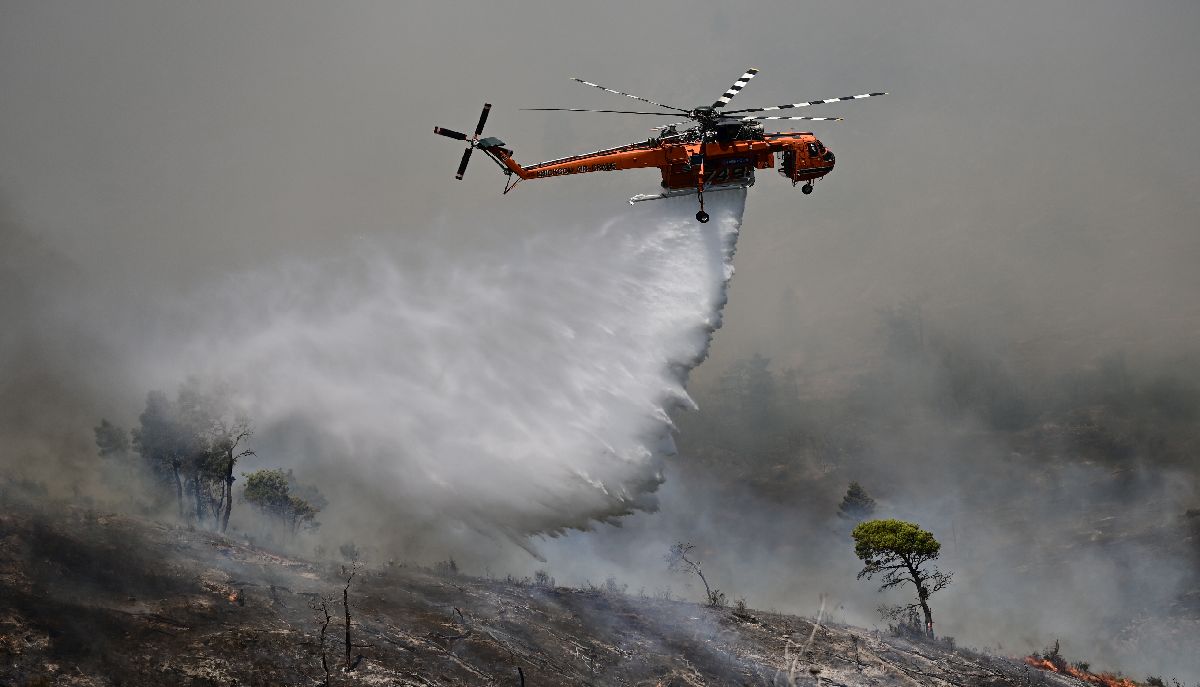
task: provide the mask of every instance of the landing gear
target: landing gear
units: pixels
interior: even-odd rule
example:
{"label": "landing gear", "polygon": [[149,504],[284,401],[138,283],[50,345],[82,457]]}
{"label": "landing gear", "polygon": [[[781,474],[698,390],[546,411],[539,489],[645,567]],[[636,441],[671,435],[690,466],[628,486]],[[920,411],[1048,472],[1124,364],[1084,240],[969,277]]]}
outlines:
{"label": "landing gear", "polygon": [[701,223],[707,223],[710,218],[707,212],[701,210],[696,213],[696,219]]}
{"label": "landing gear", "polygon": [[807,195],[813,192],[814,188],[811,182],[810,182],[803,185],[801,189],[803,194]]}

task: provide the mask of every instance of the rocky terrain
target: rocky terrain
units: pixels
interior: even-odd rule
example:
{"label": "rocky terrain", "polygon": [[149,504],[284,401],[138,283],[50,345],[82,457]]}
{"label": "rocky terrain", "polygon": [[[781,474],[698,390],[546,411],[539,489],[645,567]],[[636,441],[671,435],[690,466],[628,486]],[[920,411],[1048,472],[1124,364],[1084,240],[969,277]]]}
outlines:
{"label": "rocky terrain", "polygon": [[[810,619],[741,609],[715,609],[684,602],[607,591],[555,587],[527,580],[491,580],[394,564],[347,567],[301,561],[209,532],[74,507],[18,505],[10,502],[0,507],[0,686],[263,685],[646,685],[948,685],[980,687],[1084,684],[1028,665],[1024,661]],[[350,649],[347,653],[343,590],[348,595],[351,618]]]}

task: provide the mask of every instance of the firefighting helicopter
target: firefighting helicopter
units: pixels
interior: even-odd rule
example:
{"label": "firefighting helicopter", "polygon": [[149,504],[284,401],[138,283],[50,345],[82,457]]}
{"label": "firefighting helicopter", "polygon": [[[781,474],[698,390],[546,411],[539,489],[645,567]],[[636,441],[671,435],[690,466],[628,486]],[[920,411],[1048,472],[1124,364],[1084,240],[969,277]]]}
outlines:
{"label": "firefighting helicopter", "polygon": [[[473,136],[436,126],[433,133],[467,142],[455,179],[462,180],[473,150],[478,148],[496,162],[506,176],[505,195],[521,181],[595,172],[657,167],[661,170],[663,191],[656,195],[634,195],[630,203],[696,193],[700,206],[695,218],[702,223],[710,221],[704,207],[704,193],[750,187],[754,182],[754,170],[774,168],[776,152],[781,156],[778,172],[796,185],[803,181],[802,192],[810,195],[815,181],[829,173],[835,165],[835,156],[813,133],[794,131],[767,133],[760,121],[788,120],[841,121],[840,117],[762,116],[748,114],[804,107],[887,95],[881,92],[763,107],[727,110],[726,106],[760,70],[751,67],[714,103],[688,109],[671,106],[574,77],[578,83],[663,108],[663,112],[579,109],[575,108],[522,108],[529,111],[590,112],[673,117],[685,120],[657,127],[658,135],[642,142],[551,160],[525,167],[513,160],[513,153],[500,138],[480,137],[492,106],[485,103]],[[696,124],[681,130],[690,121]]]}

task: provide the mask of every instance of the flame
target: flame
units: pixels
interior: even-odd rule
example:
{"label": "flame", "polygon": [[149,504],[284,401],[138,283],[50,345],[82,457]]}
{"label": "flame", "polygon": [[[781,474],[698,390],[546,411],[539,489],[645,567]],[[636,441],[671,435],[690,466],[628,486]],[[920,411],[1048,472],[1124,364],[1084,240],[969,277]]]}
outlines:
{"label": "flame", "polygon": [[1023,659],[1026,664],[1036,668],[1062,674],[1066,674],[1098,687],[1138,687],[1137,683],[1125,678],[1119,677],[1109,673],[1092,673],[1067,665],[1060,667],[1050,660],[1032,656],[1028,656]]}

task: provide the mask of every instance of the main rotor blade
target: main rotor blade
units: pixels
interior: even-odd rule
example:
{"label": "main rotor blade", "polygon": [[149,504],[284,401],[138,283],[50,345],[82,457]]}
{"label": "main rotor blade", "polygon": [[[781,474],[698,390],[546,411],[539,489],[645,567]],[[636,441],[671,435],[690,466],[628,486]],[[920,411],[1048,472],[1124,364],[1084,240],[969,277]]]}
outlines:
{"label": "main rotor blade", "polygon": [[675,126],[690,124],[686,121],[681,121],[679,122],[675,122],[670,124],[652,127],[652,130],[660,130]]}
{"label": "main rotor blade", "polygon": [[456,179],[462,180],[474,147],[468,147],[464,152],[456,174]]}
{"label": "main rotor blade", "polygon": [[464,140],[467,138],[466,134],[459,132],[435,126],[434,131],[436,134],[452,138],[458,140]]}
{"label": "main rotor blade", "polygon": [[680,115],[676,113],[652,112],[630,111],[600,110],[573,108],[520,108],[524,111],[556,111],[579,112],[614,113],[662,116],[678,117]]}
{"label": "main rotor blade", "polygon": [[611,89],[598,84],[582,80],[576,77],[572,77],[573,80],[588,86],[595,87],[608,92],[620,95],[661,107],[679,112],[688,112],[688,110],[665,105],[639,96]]}
{"label": "main rotor blade", "polygon": [[844,121],[839,117],[817,117],[795,116],[748,116],[740,118],[741,121],[756,120],[797,120],[820,121]]}
{"label": "main rotor blade", "polygon": [[491,108],[493,106],[489,103],[485,103],[474,134],[475,138],[478,139],[483,129]]}
{"label": "main rotor blade", "polygon": [[758,73],[758,69],[754,68],[750,68],[716,101],[712,105],[713,108],[723,108],[739,91]]}
{"label": "main rotor blade", "polygon": [[887,95],[887,92],[877,92],[837,98],[804,102],[775,106],[756,108],[751,108],[726,112],[726,114],[736,114],[754,112],[770,111],[784,109],[792,109],[806,107],[815,105],[875,97]]}

